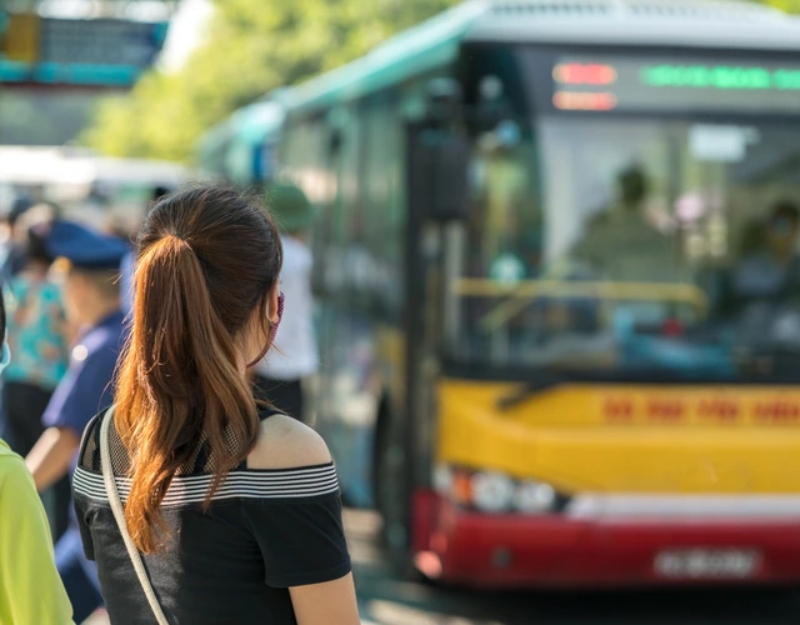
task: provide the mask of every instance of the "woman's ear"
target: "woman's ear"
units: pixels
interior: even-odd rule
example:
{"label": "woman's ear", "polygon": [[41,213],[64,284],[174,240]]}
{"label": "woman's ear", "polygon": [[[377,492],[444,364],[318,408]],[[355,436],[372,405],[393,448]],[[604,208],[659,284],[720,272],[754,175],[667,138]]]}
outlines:
{"label": "woman's ear", "polygon": [[255,309],[247,326],[247,330],[242,337],[245,360],[248,368],[255,366],[266,354],[271,345],[271,330],[279,318],[279,289],[277,284],[268,292],[265,303],[262,299],[262,304]]}
{"label": "woman's ear", "polygon": [[275,325],[280,321],[279,306],[279,292],[280,290],[278,281],[277,280],[270,290],[268,297],[267,316],[270,324]]}

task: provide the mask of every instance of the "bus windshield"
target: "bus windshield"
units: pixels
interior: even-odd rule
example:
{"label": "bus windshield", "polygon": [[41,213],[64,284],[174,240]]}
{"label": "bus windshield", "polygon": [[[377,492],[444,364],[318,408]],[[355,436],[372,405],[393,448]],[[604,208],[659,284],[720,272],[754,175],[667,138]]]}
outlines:
{"label": "bus windshield", "polygon": [[448,294],[445,310],[446,345],[452,360],[501,367],[535,366],[578,371],[607,371],[624,377],[633,372],[669,373],[685,379],[753,375],[800,379],[800,148],[800,125],[747,120],[714,122],[674,118],[547,114],[529,125],[509,120],[475,138],[471,174],[472,193],[471,220],[463,227],[449,231]]}

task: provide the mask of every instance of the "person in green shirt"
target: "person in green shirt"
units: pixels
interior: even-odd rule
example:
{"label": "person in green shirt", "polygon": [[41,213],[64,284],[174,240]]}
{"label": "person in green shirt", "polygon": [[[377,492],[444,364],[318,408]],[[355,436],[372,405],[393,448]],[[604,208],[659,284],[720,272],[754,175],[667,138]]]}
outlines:
{"label": "person in green shirt", "polygon": [[[4,625],[73,625],[72,608],[54,563],[53,546],[48,521],[31,476],[22,458],[13,452],[4,441],[0,440],[0,622]],[[10,354],[7,342],[3,339],[0,372],[9,364]],[[5,336],[5,310],[0,292],[0,336]]]}

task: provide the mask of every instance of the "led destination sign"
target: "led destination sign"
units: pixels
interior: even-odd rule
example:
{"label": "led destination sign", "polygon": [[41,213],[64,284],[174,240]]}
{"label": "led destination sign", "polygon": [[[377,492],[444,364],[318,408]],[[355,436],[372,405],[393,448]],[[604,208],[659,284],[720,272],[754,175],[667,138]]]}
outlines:
{"label": "led destination sign", "polygon": [[557,59],[552,68],[553,88],[552,105],[559,110],[622,111],[668,111],[778,113],[800,114],[800,63],[766,63],[724,62],[707,59],[645,59],[630,57],[591,58],[570,56]]}
{"label": "led destination sign", "polygon": [[664,64],[641,69],[640,79],[644,85],[656,87],[680,87],[745,90],[800,90],[800,69],[784,69],[771,70],[761,67],[754,67],[690,65],[680,65]]}

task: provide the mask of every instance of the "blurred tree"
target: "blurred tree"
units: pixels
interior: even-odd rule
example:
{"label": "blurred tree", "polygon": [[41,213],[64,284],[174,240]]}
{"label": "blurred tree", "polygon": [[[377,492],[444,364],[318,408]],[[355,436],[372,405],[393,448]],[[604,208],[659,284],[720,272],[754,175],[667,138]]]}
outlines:
{"label": "blurred tree", "polygon": [[780,9],[784,11],[795,13],[800,13],[800,0],[763,0],[761,3],[769,5]]}
{"label": "blurred tree", "polygon": [[209,24],[204,44],[195,51],[180,71],[168,74],[155,70],[142,77],[130,94],[106,100],[99,106],[93,123],[83,136],[85,142],[103,152],[112,155],[190,160],[197,140],[203,132],[238,108],[280,85],[292,84],[356,58],[394,33],[407,28],[457,3],[452,0],[272,0],[266,5],[259,0],[214,0],[215,14]]}

